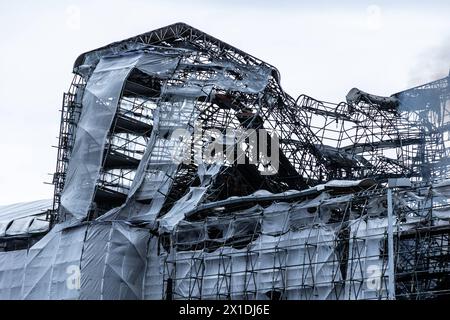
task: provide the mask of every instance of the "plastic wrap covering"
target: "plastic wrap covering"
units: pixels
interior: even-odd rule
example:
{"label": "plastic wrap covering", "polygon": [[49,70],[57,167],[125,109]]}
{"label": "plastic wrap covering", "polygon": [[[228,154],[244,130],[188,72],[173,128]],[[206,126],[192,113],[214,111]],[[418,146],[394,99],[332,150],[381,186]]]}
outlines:
{"label": "plastic wrap covering", "polygon": [[54,229],[31,248],[28,252],[25,250],[0,253],[0,281],[0,297],[3,299],[78,299],[78,291],[70,289],[67,285],[67,277],[68,279],[67,267],[72,266],[79,266],[83,244],[84,234],[86,227],[58,231]]}
{"label": "plastic wrap covering", "polygon": [[61,199],[61,204],[66,213],[78,219],[86,217],[91,204],[102,161],[107,135],[112,123],[125,79],[141,57],[140,53],[129,56],[102,58],[88,82],[83,97],[81,117],[77,125],[76,139],[69,164],[65,187]]}
{"label": "plastic wrap covering", "polygon": [[34,216],[17,219],[15,219],[5,231],[4,236],[8,236],[29,235],[37,233],[42,233],[48,231],[49,227],[49,223],[46,219],[46,215],[45,214],[41,215]]}
{"label": "plastic wrap covering", "polygon": [[291,228],[296,229],[301,228],[305,226],[313,224],[319,217],[319,208],[322,202],[330,197],[327,193],[320,193],[317,197],[307,200],[301,202],[296,204],[291,205],[289,219]]}
{"label": "plastic wrap covering", "polygon": [[387,249],[385,247],[387,223],[387,218],[377,218],[365,220],[361,218],[356,220],[352,221],[350,235],[348,265],[347,271],[345,299],[387,299],[387,261],[383,254]]}
{"label": "plastic wrap covering", "polygon": [[52,206],[53,200],[51,199],[46,199],[44,200],[40,200],[29,202],[25,202],[8,205],[0,206],[0,221],[11,221],[15,219],[36,215],[42,214],[44,212]]}
{"label": "plastic wrap covering", "polygon": [[160,233],[171,232],[176,225],[184,218],[186,213],[194,211],[203,200],[210,186],[212,181],[219,172],[221,165],[213,164],[209,166],[199,162],[198,172],[201,182],[201,187],[190,187],[189,192],[184,196],[178,200],[176,202],[169,212],[159,219]]}
{"label": "plastic wrap covering", "polygon": [[[203,65],[180,64],[176,70],[213,70],[217,71],[207,80],[193,80],[182,86],[173,85],[164,87],[161,94],[168,101],[162,101],[154,113],[154,124],[152,133],[144,155],[140,163],[128,197],[128,201],[120,210],[115,212],[114,216],[122,218],[151,221],[156,219],[164,203],[169,192],[180,161],[174,161],[174,158],[182,160],[182,156],[186,151],[186,146],[179,140],[169,138],[178,129],[184,129],[191,133],[200,111],[196,104],[196,100],[200,97],[207,97],[211,95],[213,85],[220,88],[237,90],[250,93],[263,90],[267,83],[270,72],[270,68],[252,68],[218,61],[214,64]],[[180,199],[166,218],[162,220],[163,226],[171,228],[169,224],[164,224],[166,220],[176,216],[175,220],[180,220],[186,212],[195,209],[202,199],[200,192],[190,191],[195,193],[194,198],[189,201],[189,205],[183,204],[184,200]],[[219,166],[211,166],[207,168],[203,165],[199,165],[198,174],[203,185],[207,186],[209,181],[218,173]],[[239,74],[241,80],[236,82],[230,80],[233,74]],[[134,201],[149,202],[149,205],[141,205]],[[184,197],[191,197],[191,192]],[[204,194],[207,188],[206,186],[202,192]]]}
{"label": "plastic wrap covering", "polygon": [[268,235],[277,235],[286,233],[290,229],[289,221],[291,204],[287,203],[274,203],[264,210],[264,217],[261,230],[263,234]]}
{"label": "plastic wrap covering", "polygon": [[158,237],[151,237],[148,248],[147,253],[147,263],[145,273],[143,292],[143,298],[146,300],[159,300],[164,298],[163,292],[164,284],[163,278],[164,270],[164,262],[167,258],[167,254],[164,250],[159,250],[159,241]]}
{"label": "plastic wrap covering", "polygon": [[[208,216],[204,220],[192,222],[180,220],[172,234],[172,249],[169,254],[161,248],[160,263],[164,263],[164,268],[160,267],[159,272],[163,272],[165,288],[170,282],[170,290],[165,293],[176,299],[215,299],[228,298],[243,299],[250,298],[265,299],[272,298],[295,299],[379,299],[387,298],[386,272],[387,260],[385,244],[386,238],[387,219],[374,216],[370,218],[365,217],[345,222],[332,223],[336,218],[352,212],[351,203],[354,195],[331,197],[325,191],[314,198],[292,203],[282,202],[272,204],[264,208],[258,205],[248,209]],[[380,216],[384,214],[385,197],[374,197],[367,202],[368,217],[377,211]],[[409,218],[397,228],[398,232],[412,229],[423,217]],[[253,199],[275,196],[263,190],[252,195]],[[394,206],[406,206],[397,195],[394,199]],[[348,187],[351,183],[342,183]]]}
{"label": "plastic wrap covering", "polygon": [[[123,53],[124,49],[123,47],[119,48],[109,48],[102,50],[97,50],[91,54],[87,55],[82,64],[78,65],[77,61],[74,71],[81,74],[85,77],[89,77],[92,73],[96,65],[98,64],[102,57],[119,55]],[[126,51],[145,49],[147,46],[143,44],[139,43],[128,43],[126,47]]]}
{"label": "plastic wrap covering", "polygon": [[[273,203],[265,209],[258,205],[246,210],[234,212],[228,216],[207,217],[204,221],[192,222],[180,221],[174,231],[173,248],[166,261],[166,278],[171,280],[174,299],[197,298],[213,299],[230,297],[234,299],[254,298],[259,299],[268,299],[280,295],[289,299],[343,299],[343,277],[339,260],[340,249],[336,248],[336,231],[330,226],[324,225],[329,219],[328,210],[346,207],[350,197],[340,197],[331,200],[324,194],[316,198],[298,203]],[[320,211],[327,212],[320,215]]]}
{"label": "plastic wrap covering", "polygon": [[[324,224],[328,223],[333,214],[342,214],[346,209],[351,198],[350,195],[330,199],[326,192],[315,198],[297,203],[274,203],[266,208],[257,205],[246,210],[234,212],[233,215],[213,216],[208,216],[205,221],[191,222],[180,220],[178,214],[176,221],[172,215],[160,219],[162,228],[161,232],[166,232],[172,229],[175,236],[175,245],[182,250],[193,247],[200,248],[206,246],[210,243],[222,244],[229,244],[237,247],[240,242],[245,243],[245,241],[257,237],[259,233],[274,236],[286,233],[290,230],[298,230],[316,224]],[[176,223],[172,228],[164,227],[169,225],[169,221]],[[186,202],[186,206],[191,205]]]}
{"label": "plastic wrap covering", "polygon": [[367,209],[367,214],[371,217],[386,216],[387,214],[387,201],[385,198],[375,197],[373,198],[368,200]]}
{"label": "plastic wrap covering", "polygon": [[147,230],[142,229],[132,228],[123,223],[113,223],[109,224],[95,224],[90,227],[87,234],[81,264],[81,290],[80,299],[142,299],[143,285],[143,279],[146,265],[147,247],[149,239],[149,234]]}
{"label": "plastic wrap covering", "polygon": [[191,187],[189,192],[175,203],[175,204],[169,212],[160,219],[160,227],[163,232],[168,232],[172,231],[175,226],[184,218],[184,213],[194,209],[204,196],[207,188],[203,187]]}
{"label": "plastic wrap covering", "polygon": [[114,118],[124,83],[131,71],[135,68],[152,75],[165,78],[176,67],[179,57],[168,53],[160,54],[146,50],[145,52],[134,52],[122,55],[101,58],[87,84],[82,101],[82,111],[80,119],[77,125],[76,138],[69,165],[65,186],[61,198],[61,204],[66,213],[78,219],[86,217],[92,201],[102,162],[107,136]]}
{"label": "plastic wrap covering", "polygon": [[143,299],[144,274],[147,264],[147,253],[155,255],[156,251],[147,251],[149,236],[148,230],[131,227],[123,223],[96,223],[89,225],[85,224],[63,229],[57,227],[53,229],[28,251],[24,250],[0,253],[0,298],[5,299]]}
{"label": "plastic wrap covering", "polygon": [[[165,201],[180,163],[173,160],[177,152],[184,154],[184,146],[182,141],[169,138],[176,129],[184,129],[192,131],[194,121],[196,120],[199,110],[195,106],[194,100],[175,98],[168,102],[163,102],[155,112],[154,129],[147,148],[136,174],[130,194],[134,199],[142,201],[150,201],[149,205],[145,206],[139,210],[131,209],[133,205],[127,206],[121,211],[120,216],[130,219],[137,218],[140,220],[155,220],[161,209]],[[198,89],[196,96],[202,95],[202,91]]]}
{"label": "plastic wrap covering", "polygon": [[[109,131],[123,83],[133,67],[160,80],[166,79],[170,76],[176,79],[176,73],[207,73],[208,77],[194,77],[183,83],[166,83],[162,86],[157,107],[153,113],[153,125],[150,138],[135,175],[125,204],[119,209],[115,209],[101,219],[127,219],[143,221],[154,221],[163,206],[179,167],[179,162],[174,160],[174,156],[184,153],[184,142],[170,138],[177,129],[184,129],[192,133],[196,121],[201,109],[196,105],[200,97],[210,99],[213,88],[253,94],[263,91],[267,85],[272,69],[264,65],[250,66],[230,61],[215,59],[206,64],[188,62],[180,60],[182,56],[197,56],[198,52],[186,49],[162,49],[149,46],[126,54],[118,54],[114,57],[105,56],[109,49],[100,54],[104,57],[100,59],[95,55],[91,55],[84,62],[83,68],[91,67],[98,63],[87,84],[83,105],[82,116],[78,127],[74,151],[69,168],[67,185],[63,193],[62,206],[79,219],[85,217],[92,200],[101,163],[105,137]],[[198,174],[201,180],[210,181],[219,171],[206,169],[199,165]],[[95,148],[85,141],[84,132],[89,132],[88,137],[96,136],[95,142],[99,142]],[[103,81],[103,91],[94,93],[91,88],[98,82],[97,77]],[[107,112],[104,117],[94,114],[95,110],[103,107]],[[153,51],[163,51],[164,59],[157,57]],[[90,126],[95,123],[95,133]],[[106,108],[101,101],[107,101]],[[107,78],[115,78],[110,83]],[[78,146],[82,146],[83,150],[79,151]],[[71,178],[76,171],[76,178]]]}
{"label": "plastic wrap covering", "polygon": [[446,199],[450,198],[450,180],[448,179],[441,181],[434,184],[433,187],[433,191],[436,196],[440,196],[445,198]]}
{"label": "plastic wrap covering", "polygon": [[68,229],[60,231],[54,229],[29,250],[27,259],[23,289],[23,299],[78,299],[78,294],[77,290],[70,289],[67,285],[67,277],[68,279],[67,267],[72,266],[79,266],[86,226],[81,228]]}
{"label": "plastic wrap covering", "polygon": [[45,219],[45,211],[52,207],[52,200],[39,200],[37,201],[13,204],[13,205],[0,206],[0,237],[9,236],[25,235],[29,234],[46,232],[49,227],[49,223]]}
{"label": "plastic wrap covering", "polygon": [[[174,299],[199,298],[213,299],[229,297],[233,299],[253,298],[260,299],[268,299],[277,294],[285,294],[284,298],[297,299],[336,299],[341,289],[330,285],[334,280],[338,283],[341,279],[338,269],[339,265],[334,248],[334,232],[323,227],[318,227],[295,231],[291,231],[279,236],[261,236],[244,249],[221,247],[216,251],[212,252],[198,251],[187,251],[173,253],[170,258],[174,262],[172,271],[173,295]],[[309,242],[316,245],[308,245]]]}
{"label": "plastic wrap covering", "polygon": [[433,210],[433,216],[441,220],[445,220],[449,221],[450,219],[450,207],[448,206],[443,207],[437,208]]}
{"label": "plastic wrap covering", "polygon": [[27,250],[21,250],[17,251],[5,252],[0,252],[0,300],[13,300],[22,299],[22,290],[25,266],[27,254]]}
{"label": "plastic wrap covering", "polygon": [[374,186],[378,183],[375,180],[371,179],[364,179],[360,180],[331,180],[324,184],[320,184],[314,187],[314,189],[318,190],[318,191],[326,189],[345,189],[345,188],[358,190],[358,188],[362,189],[366,189],[370,187]]}
{"label": "plastic wrap covering", "polygon": [[286,299],[316,300],[339,299],[340,288],[334,286],[342,279],[339,271],[339,264],[334,245],[335,237],[334,230],[321,226],[293,231],[278,237],[262,236],[252,250],[257,252],[261,252],[259,260],[260,268],[257,281],[259,294],[256,298],[271,298],[266,293],[275,290],[282,292],[286,287]]}
{"label": "plastic wrap covering", "polygon": [[[346,193],[352,192],[352,189],[360,190],[364,188],[361,183],[361,181],[354,181],[352,182],[343,180],[339,187],[337,184],[329,186],[323,185],[319,188],[316,186],[309,189],[300,191],[296,190],[290,190],[280,193],[272,193],[265,190],[259,190],[247,196],[236,197],[234,196],[227,199],[209,203],[202,203],[198,205],[193,209],[185,212],[184,214],[187,218],[199,211],[216,208],[220,208],[222,206],[248,202],[251,203],[255,201],[285,201],[304,197],[307,195],[317,195],[317,198],[308,200],[301,203],[296,206],[297,209],[305,209],[310,208],[310,217],[314,213],[317,206],[328,203],[329,207],[323,206],[323,214],[337,208],[332,208],[334,203],[344,203],[338,207],[345,207],[345,203],[352,197],[350,195],[334,198],[328,202],[324,201],[331,196],[322,190],[331,190],[348,189]],[[374,184],[370,184],[371,187]]]}
{"label": "plastic wrap covering", "polygon": [[232,245],[237,247],[244,246],[255,237],[257,237],[261,227],[261,217],[262,209],[259,205],[238,213],[237,211],[236,216],[212,217],[208,217],[206,221],[193,222],[181,221],[176,226],[173,232],[175,236],[175,246],[180,250],[187,250],[190,248],[202,248],[211,245],[212,248],[216,248],[221,245],[226,244]]}

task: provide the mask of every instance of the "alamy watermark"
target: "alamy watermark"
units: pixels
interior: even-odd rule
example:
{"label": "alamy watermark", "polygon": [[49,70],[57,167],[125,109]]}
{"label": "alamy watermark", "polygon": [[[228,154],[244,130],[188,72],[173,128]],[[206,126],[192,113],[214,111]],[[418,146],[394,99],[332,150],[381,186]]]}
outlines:
{"label": "alamy watermark", "polygon": [[70,5],[65,9],[66,18],[65,23],[66,21],[66,27],[71,30],[76,31],[80,30],[81,28],[81,8],[75,5]]}
{"label": "alamy watermark", "polygon": [[178,163],[191,164],[192,162],[199,163],[224,165],[225,164],[255,164],[262,175],[272,175],[277,173],[279,168],[279,138],[276,132],[263,129],[227,129],[224,133],[216,129],[203,129],[196,126],[193,133],[185,129],[178,129],[174,131],[170,137],[171,157],[173,162]]}
{"label": "alamy watermark", "polygon": [[366,281],[367,289],[379,291],[381,289],[382,279],[382,273],[381,268],[377,265],[368,265],[366,271],[367,269],[367,277]]}
{"label": "alamy watermark", "polygon": [[68,275],[66,281],[66,283],[67,289],[72,290],[79,290],[81,286],[81,271],[79,266],[77,265],[69,265],[66,269],[66,274]]}

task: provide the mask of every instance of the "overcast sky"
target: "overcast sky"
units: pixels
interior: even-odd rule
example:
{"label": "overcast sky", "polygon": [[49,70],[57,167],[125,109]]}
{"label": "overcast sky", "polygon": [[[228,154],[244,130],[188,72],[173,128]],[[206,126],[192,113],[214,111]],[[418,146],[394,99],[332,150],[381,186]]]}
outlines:
{"label": "overcast sky", "polygon": [[312,5],[299,1],[230,0],[218,1],[185,0],[179,1],[13,1],[0,0],[0,38],[2,42],[0,54],[0,205],[52,197],[53,187],[42,183],[51,180],[49,173],[54,173],[56,152],[51,146],[57,144],[61,100],[71,81],[73,62],[80,53],[132,36],[176,22],[185,22],[249,53],[277,67],[281,73],[281,84],[288,93],[295,97],[302,93],[324,100],[336,102],[343,100],[348,90],[354,87],[379,95],[388,95],[448,74],[450,63],[450,1],[397,1],[395,5],[387,1],[314,1]]}

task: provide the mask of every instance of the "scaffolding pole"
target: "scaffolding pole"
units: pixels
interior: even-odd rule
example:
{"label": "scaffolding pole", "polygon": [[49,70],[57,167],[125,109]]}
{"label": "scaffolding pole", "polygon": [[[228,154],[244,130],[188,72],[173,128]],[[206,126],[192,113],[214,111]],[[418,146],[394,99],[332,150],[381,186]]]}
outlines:
{"label": "scaffolding pole", "polygon": [[395,300],[395,280],[394,259],[394,250],[393,227],[393,216],[392,193],[392,189],[389,187],[387,190],[387,194],[388,216],[388,296],[389,300]]}

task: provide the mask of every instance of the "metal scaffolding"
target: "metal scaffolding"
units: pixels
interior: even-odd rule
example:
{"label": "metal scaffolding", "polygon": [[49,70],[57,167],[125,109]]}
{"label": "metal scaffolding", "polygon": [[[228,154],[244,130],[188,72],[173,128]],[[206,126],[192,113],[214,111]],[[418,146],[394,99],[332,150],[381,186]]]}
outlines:
{"label": "metal scaffolding", "polygon": [[[68,94],[64,95],[58,150],[53,209],[47,218],[54,224],[74,218],[92,221],[99,219],[121,219],[147,224],[156,244],[148,251],[149,279],[147,297],[162,299],[358,299],[436,299],[450,294],[449,270],[450,196],[446,179],[450,179],[449,162],[450,96],[449,77],[386,97],[375,96],[354,88],[346,95],[346,102],[335,104],[300,95],[296,100],[281,89],[279,73],[274,67],[192,27],[178,23],[83,54],[77,59],[74,69],[76,74]],[[108,107],[116,103],[100,144],[97,169],[93,178],[92,192],[88,191],[82,200],[89,203],[86,212],[69,201],[63,206],[61,198],[64,193],[73,200],[72,187],[66,188],[68,175],[75,176],[76,169],[68,174],[74,149],[86,145],[77,134],[83,117],[101,104]],[[267,175],[262,172],[273,168],[273,163],[260,156],[253,159],[251,137],[233,137],[233,144],[228,141],[229,130],[264,130],[267,134],[254,139],[267,141],[271,155],[276,152],[279,165],[273,174]],[[226,153],[236,156],[219,164],[199,162],[197,156],[215,144],[223,146]],[[95,91],[100,79],[107,73],[124,79],[116,91],[117,99]],[[170,138],[179,128],[193,134],[197,129],[217,132],[223,139],[190,136],[176,140]],[[389,270],[388,226],[393,228],[394,270]],[[387,191],[390,178],[392,183],[393,221],[389,226]],[[195,151],[181,162],[173,162],[173,155],[186,155],[187,148]],[[116,75],[120,67],[107,69],[115,63],[128,71],[125,75]],[[393,275],[396,289],[388,288],[389,271]],[[396,185],[393,179],[407,179],[408,185]],[[278,137],[279,149],[275,148],[274,134]],[[85,91],[96,97],[91,101]]]}

